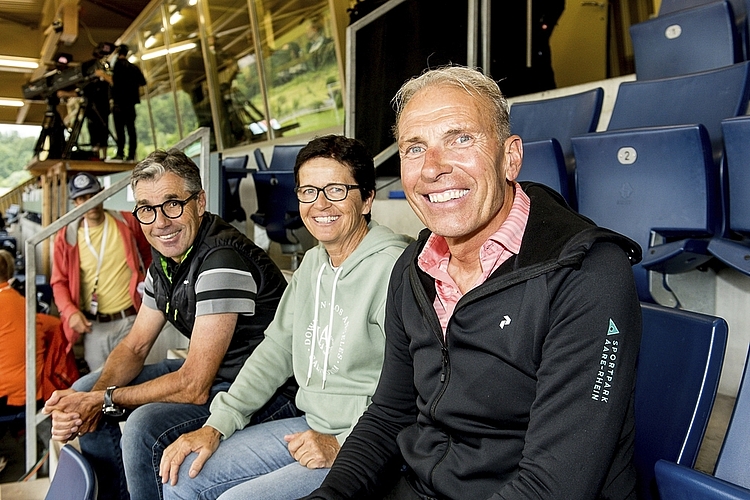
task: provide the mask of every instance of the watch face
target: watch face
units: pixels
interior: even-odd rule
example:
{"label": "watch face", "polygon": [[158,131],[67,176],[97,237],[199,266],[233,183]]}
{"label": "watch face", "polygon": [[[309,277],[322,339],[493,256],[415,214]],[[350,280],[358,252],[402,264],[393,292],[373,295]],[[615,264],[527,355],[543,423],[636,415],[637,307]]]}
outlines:
{"label": "watch face", "polygon": [[103,408],[103,411],[104,415],[114,417],[118,417],[124,415],[126,409],[114,406],[108,406]]}

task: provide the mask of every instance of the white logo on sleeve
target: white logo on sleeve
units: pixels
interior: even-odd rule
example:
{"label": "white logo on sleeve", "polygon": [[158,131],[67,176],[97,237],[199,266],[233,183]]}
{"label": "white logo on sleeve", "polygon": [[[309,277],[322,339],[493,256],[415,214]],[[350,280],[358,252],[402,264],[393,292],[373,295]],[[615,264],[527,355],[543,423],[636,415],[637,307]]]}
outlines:
{"label": "white logo on sleeve", "polygon": [[504,329],[505,326],[510,325],[512,320],[511,319],[508,315],[505,315],[503,319],[499,324],[500,329]]}
{"label": "white logo on sleeve", "polygon": [[613,321],[610,317],[608,327],[601,355],[598,362],[597,372],[593,386],[591,396],[591,400],[608,403],[614,381],[614,377],[617,361],[619,356],[620,342],[619,338],[611,338],[621,333]]}

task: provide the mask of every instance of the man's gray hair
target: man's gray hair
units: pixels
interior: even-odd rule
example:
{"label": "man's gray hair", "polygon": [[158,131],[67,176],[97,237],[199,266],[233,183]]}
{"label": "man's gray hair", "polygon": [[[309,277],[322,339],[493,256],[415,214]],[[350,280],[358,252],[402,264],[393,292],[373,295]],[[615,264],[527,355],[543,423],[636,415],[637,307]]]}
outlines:
{"label": "man's gray hair", "polygon": [[403,110],[416,93],[424,89],[437,86],[448,86],[461,89],[471,96],[477,99],[482,107],[487,109],[488,116],[492,117],[495,123],[495,129],[501,144],[510,136],[510,129],[508,103],[497,83],[479,70],[463,66],[450,65],[427,70],[420,75],[405,82],[391,101],[396,114],[396,121],[393,129],[394,137],[398,140],[398,128]]}
{"label": "man's gray hair", "polygon": [[161,150],[156,150],[150,154],[143,160],[136,165],[131,174],[131,186],[134,191],[138,182],[142,180],[149,181],[156,180],[168,172],[174,173],[185,181],[186,190],[191,193],[195,193],[202,190],[202,185],[199,168],[192,160],[179,149],[173,148],[167,151]]}

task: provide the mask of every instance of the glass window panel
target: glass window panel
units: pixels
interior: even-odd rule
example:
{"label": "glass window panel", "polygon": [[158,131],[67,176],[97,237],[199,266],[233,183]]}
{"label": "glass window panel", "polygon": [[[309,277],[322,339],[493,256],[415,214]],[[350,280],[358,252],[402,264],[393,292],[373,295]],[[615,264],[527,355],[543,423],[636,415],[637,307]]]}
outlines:
{"label": "glass window panel", "polygon": [[328,0],[255,0],[259,21],[271,119],[277,137],[304,133],[342,124],[344,117],[342,96]]}
{"label": "glass window panel", "polygon": [[200,126],[212,127],[210,106],[203,90],[205,86],[206,74],[201,48],[198,23],[199,17],[195,1],[188,0],[180,0],[167,3],[167,16],[169,24],[170,44],[170,57],[173,70],[178,111],[179,122],[183,138]]}
{"label": "glass window panel", "polygon": [[220,94],[217,99],[220,104],[218,112],[222,126],[222,140],[225,148],[268,139],[267,135],[258,124],[265,122],[256,60],[252,28],[246,0],[209,0],[208,5],[210,20],[210,33],[211,46],[216,62],[216,75]]}
{"label": "glass window panel", "polygon": [[[147,82],[147,92],[151,115],[153,119],[153,128],[155,135],[154,144],[139,144],[139,153],[143,148],[147,148],[146,154],[157,147],[162,148],[167,148],[179,141],[180,137],[174,99],[172,91],[165,39],[167,32],[164,26],[162,9],[156,9],[154,13],[149,17],[139,29],[140,40],[142,44],[142,51],[137,55],[140,60],[141,67]],[[143,115],[143,104],[137,108],[138,115]],[[138,128],[139,121],[135,123]],[[175,48],[170,45],[171,50]]]}

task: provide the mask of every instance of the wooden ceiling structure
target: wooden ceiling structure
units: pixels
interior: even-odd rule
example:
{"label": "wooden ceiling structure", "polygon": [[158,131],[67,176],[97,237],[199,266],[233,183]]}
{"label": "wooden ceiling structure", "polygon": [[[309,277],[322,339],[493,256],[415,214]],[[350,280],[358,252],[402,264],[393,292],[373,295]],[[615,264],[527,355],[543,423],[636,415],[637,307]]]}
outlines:
{"label": "wooden ceiling structure", "polygon": [[[54,56],[58,53],[67,53],[73,55],[73,65],[93,59],[93,53],[100,42],[115,42],[148,4],[150,0],[0,0],[0,99],[24,99],[22,87],[26,84],[44,77],[53,67]],[[41,97],[26,101],[22,107],[16,107],[0,105],[0,123],[40,125],[47,105]],[[27,62],[34,61],[39,65],[37,69],[14,69],[2,64],[3,58]]]}

